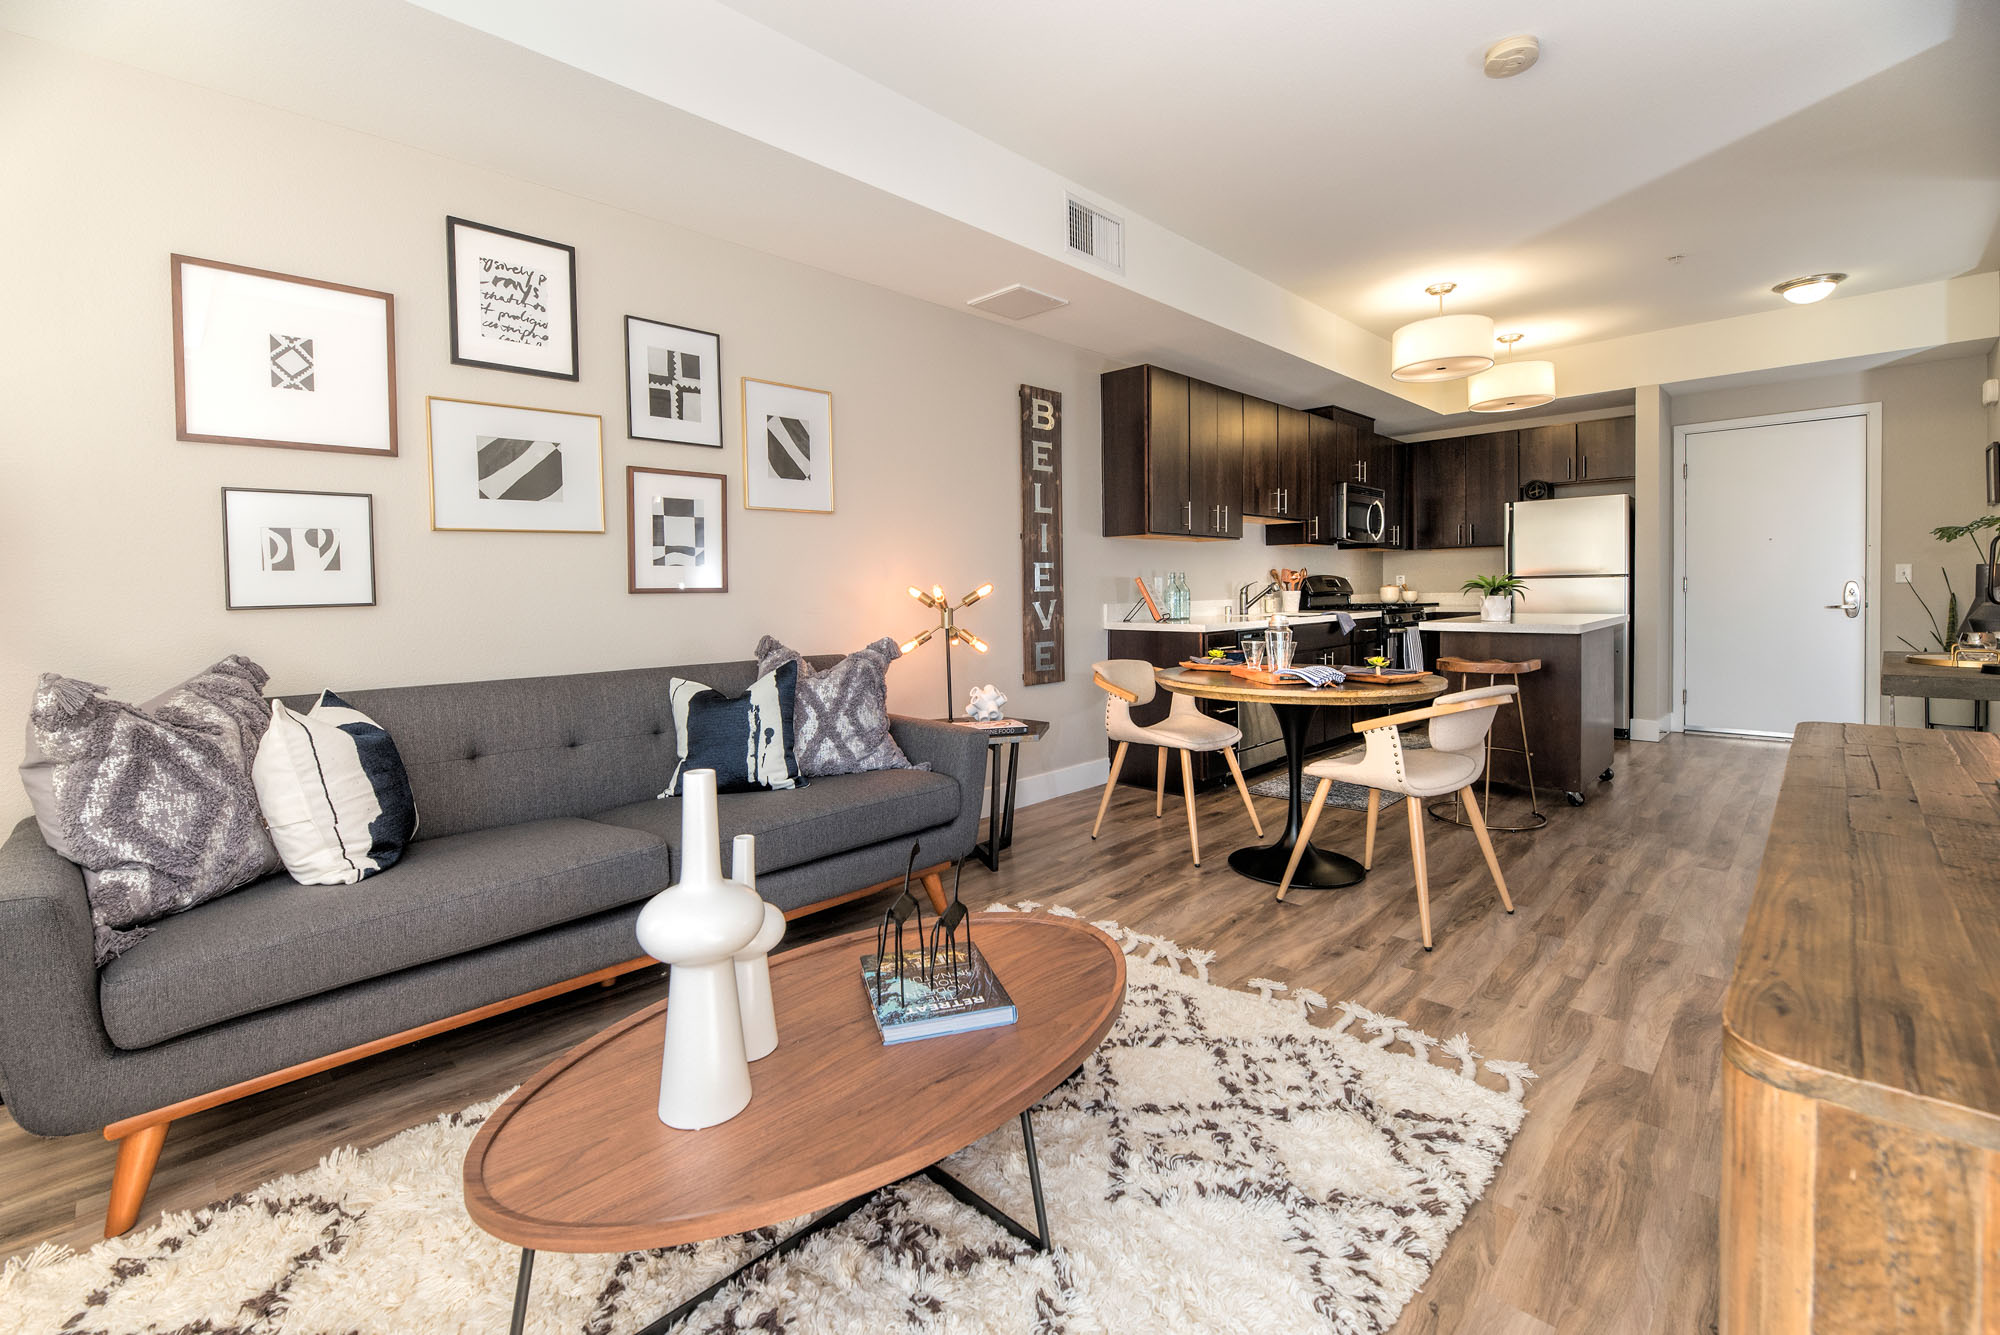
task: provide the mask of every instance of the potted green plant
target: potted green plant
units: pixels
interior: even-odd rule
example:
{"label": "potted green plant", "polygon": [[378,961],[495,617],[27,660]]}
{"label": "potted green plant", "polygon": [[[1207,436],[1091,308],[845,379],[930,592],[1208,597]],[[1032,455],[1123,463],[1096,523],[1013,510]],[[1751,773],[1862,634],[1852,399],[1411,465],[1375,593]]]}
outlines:
{"label": "potted green plant", "polygon": [[1470,578],[1462,586],[1463,592],[1480,594],[1481,600],[1480,620],[1492,622],[1511,622],[1514,616],[1513,601],[1515,597],[1525,597],[1525,582],[1512,574],[1501,575],[1481,575]]}

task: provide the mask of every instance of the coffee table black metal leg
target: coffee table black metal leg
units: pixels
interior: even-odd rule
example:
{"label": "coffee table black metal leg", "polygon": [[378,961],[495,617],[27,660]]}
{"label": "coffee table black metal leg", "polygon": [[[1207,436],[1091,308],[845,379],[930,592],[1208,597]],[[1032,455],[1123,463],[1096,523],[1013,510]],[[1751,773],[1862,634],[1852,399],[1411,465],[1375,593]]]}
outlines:
{"label": "coffee table black metal leg", "polygon": [[1026,1153],[1026,1159],[1041,1250],[1048,1250],[1052,1245],[1039,1169],[1038,1158],[1029,1110],[1024,1110],[1020,1118]]}
{"label": "coffee table black metal leg", "polygon": [[1030,1230],[941,1167],[934,1165],[921,1171],[956,1199],[982,1214],[1020,1240],[1043,1252],[1051,1248],[1045,1203],[1041,1186],[1038,1160],[1029,1113],[1024,1111],[1021,1118],[1031,1190],[1036,1213],[1037,1231]]}
{"label": "coffee table black metal leg", "polygon": [[524,1247],[518,1269],[516,1292],[510,1329],[512,1335],[523,1335],[530,1291],[535,1251]]}

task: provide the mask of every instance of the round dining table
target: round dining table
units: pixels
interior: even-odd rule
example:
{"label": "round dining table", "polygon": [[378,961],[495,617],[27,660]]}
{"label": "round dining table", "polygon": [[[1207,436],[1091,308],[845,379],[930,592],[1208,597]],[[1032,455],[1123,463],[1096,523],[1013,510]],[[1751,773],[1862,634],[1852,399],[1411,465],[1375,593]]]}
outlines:
{"label": "round dining table", "polygon": [[[1449,689],[1445,679],[1432,673],[1393,684],[1346,682],[1334,686],[1268,685],[1222,670],[1158,668],[1156,682],[1168,692],[1204,699],[1270,705],[1278,720],[1285,747],[1289,787],[1287,819],[1283,832],[1273,844],[1242,847],[1229,855],[1229,864],[1238,874],[1272,885],[1279,885],[1299,839],[1303,816],[1303,765],[1313,709],[1333,707],[1398,706],[1432,699]],[[1359,883],[1367,874],[1359,860],[1308,844],[1292,880],[1293,888],[1336,889]]]}

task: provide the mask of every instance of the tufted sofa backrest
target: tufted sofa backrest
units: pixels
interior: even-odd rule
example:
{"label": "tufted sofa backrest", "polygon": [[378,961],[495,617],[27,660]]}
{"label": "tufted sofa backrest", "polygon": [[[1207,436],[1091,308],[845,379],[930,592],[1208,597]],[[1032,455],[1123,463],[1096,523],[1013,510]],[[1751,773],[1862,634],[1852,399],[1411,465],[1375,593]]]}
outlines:
{"label": "tufted sofa backrest", "polygon": [[[741,694],[756,677],[754,662],[743,661],[477,682],[335,692],[390,732],[403,759],[420,816],[420,840],[546,818],[583,816],[654,797],[667,785],[678,756],[667,683],[675,676],[698,680],[729,695]],[[286,697],[291,708],[307,710],[317,696]],[[808,656],[815,668],[837,664],[839,656]]]}

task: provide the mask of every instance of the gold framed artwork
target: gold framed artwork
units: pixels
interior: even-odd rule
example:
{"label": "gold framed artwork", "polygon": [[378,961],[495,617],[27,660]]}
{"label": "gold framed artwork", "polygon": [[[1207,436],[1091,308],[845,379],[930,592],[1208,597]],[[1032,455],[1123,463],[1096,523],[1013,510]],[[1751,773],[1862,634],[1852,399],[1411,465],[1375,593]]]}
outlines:
{"label": "gold framed artwork", "polygon": [[600,533],[606,531],[601,416],[432,396],[426,399],[433,531]]}
{"label": "gold framed artwork", "polygon": [[179,440],[393,456],[397,455],[394,298],[388,293],[176,254],[170,257],[176,425]]}
{"label": "gold framed artwork", "polygon": [[740,418],[744,445],[744,508],[829,514],[834,510],[834,451],[832,393],[827,391],[745,377],[741,382]]}

